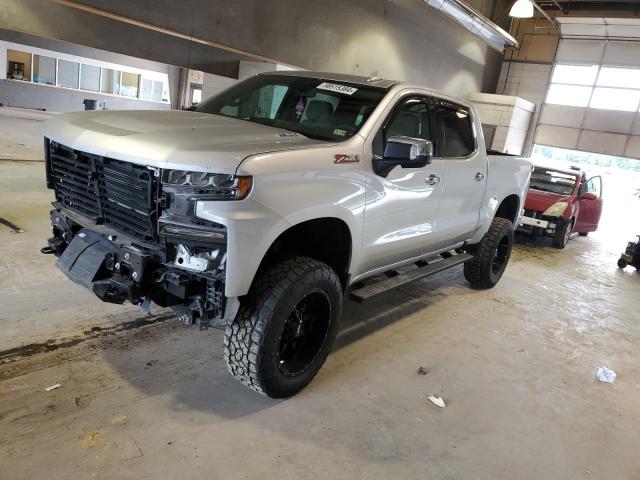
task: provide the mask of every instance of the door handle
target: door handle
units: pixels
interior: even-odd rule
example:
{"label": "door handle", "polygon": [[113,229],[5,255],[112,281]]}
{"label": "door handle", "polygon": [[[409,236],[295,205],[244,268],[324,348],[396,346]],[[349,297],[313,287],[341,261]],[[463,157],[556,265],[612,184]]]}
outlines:
{"label": "door handle", "polygon": [[434,185],[440,182],[440,178],[438,175],[432,174],[425,179],[425,182],[429,185]]}
{"label": "door handle", "polygon": [[483,180],[485,178],[485,174],[481,172],[477,172],[475,176],[474,177],[475,181],[479,182]]}

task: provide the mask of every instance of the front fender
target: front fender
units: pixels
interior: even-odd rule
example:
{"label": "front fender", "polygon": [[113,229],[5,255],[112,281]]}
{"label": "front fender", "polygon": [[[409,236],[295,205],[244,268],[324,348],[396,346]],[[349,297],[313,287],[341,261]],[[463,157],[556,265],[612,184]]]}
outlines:
{"label": "front fender", "polygon": [[239,202],[218,202],[202,201],[196,204],[196,215],[201,218],[224,225],[227,229],[228,237],[226,270],[225,293],[226,297],[237,297],[247,294],[261,261],[268,249],[278,236],[291,226],[286,220],[255,201],[249,199]]}

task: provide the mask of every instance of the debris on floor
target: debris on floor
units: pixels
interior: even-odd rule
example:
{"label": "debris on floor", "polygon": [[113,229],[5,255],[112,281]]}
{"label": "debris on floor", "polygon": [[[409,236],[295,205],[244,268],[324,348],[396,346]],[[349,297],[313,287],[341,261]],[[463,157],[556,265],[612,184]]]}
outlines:
{"label": "debris on floor", "polygon": [[598,369],[597,376],[598,380],[602,382],[609,383],[611,384],[615,382],[616,378],[616,373],[612,370],[606,367],[599,367]]}
{"label": "debris on floor", "polygon": [[427,375],[429,373],[429,369],[425,369],[425,368],[421,366],[417,371],[416,373],[420,375]]}
{"label": "debris on floor", "polygon": [[446,406],[444,401],[441,397],[437,396],[429,396],[428,398],[432,403],[441,408],[443,408]]}
{"label": "debris on floor", "polygon": [[49,392],[58,388],[61,388],[62,386],[62,385],[58,383],[56,384],[55,384],[45,388],[45,391]]}
{"label": "debris on floor", "polygon": [[80,439],[83,444],[88,447],[96,447],[100,442],[103,436],[103,432],[99,431],[91,431],[84,434]]}

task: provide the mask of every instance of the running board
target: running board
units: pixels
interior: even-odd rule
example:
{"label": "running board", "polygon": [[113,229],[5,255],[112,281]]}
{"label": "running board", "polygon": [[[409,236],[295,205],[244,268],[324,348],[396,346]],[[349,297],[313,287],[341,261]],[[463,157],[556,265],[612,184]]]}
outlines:
{"label": "running board", "polygon": [[377,295],[416,280],[435,274],[473,259],[473,255],[462,253],[440,260],[425,265],[405,273],[392,276],[381,281],[352,290],[349,294],[349,298],[354,301],[360,303]]}

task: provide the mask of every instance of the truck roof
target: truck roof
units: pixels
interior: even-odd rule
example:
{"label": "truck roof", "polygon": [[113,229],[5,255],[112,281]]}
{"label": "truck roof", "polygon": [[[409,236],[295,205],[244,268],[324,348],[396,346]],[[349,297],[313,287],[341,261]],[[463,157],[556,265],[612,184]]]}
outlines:
{"label": "truck roof", "polygon": [[281,71],[265,72],[258,75],[280,75],[313,78],[343,82],[359,85],[380,88],[386,90],[399,85],[410,88],[414,88],[427,90],[431,93],[467,106],[472,106],[471,102],[463,98],[425,86],[397,80],[384,79],[374,75],[369,77],[328,72],[300,71]]}
{"label": "truck roof", "polygon": [[400,81],[390,80],[375,76],[369,77],[353,75],[325,72],[301,71],[278,71],[274,72],[265,72],[260,75],[278,75],[295,76],[331,80],[367,86],[371,86],[384,89],[388,89],[396,85],[406,83]]}

